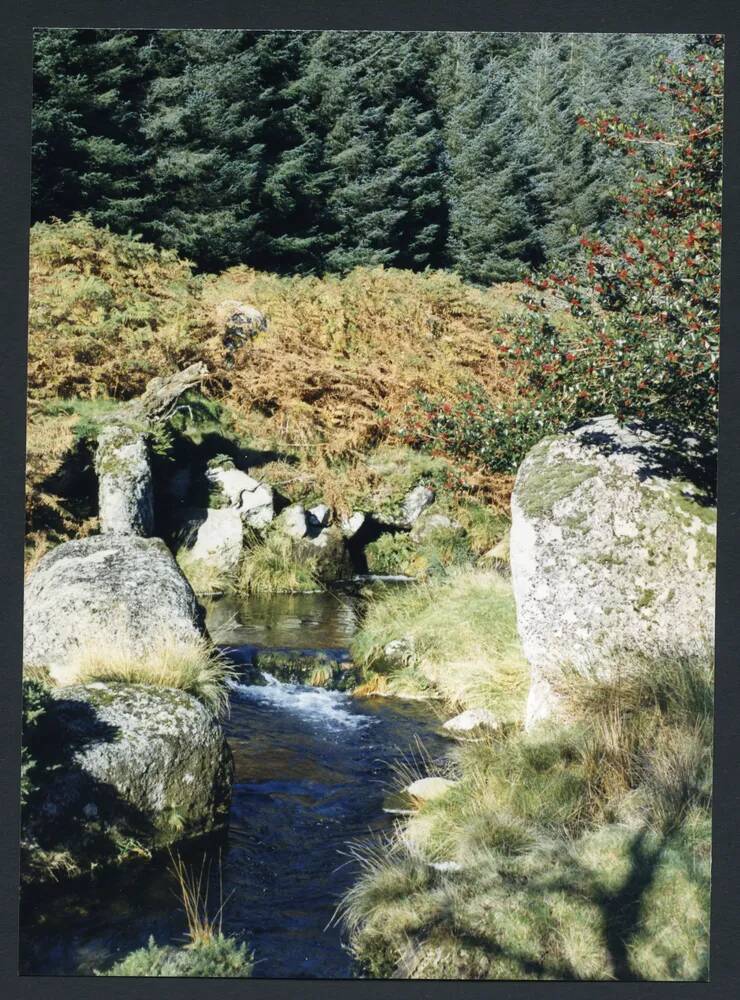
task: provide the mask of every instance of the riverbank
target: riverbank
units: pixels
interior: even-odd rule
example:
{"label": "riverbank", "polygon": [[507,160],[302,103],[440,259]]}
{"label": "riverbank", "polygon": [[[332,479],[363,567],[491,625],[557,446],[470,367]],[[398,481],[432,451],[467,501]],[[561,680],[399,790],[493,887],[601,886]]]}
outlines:
{"label": "riverbank", "polygon": [[[389,834],[398,816],[384,811],[396,768],[406,765],[421,740],[432,757],[442,756],[451,741],[441,733],[436,713],[422,702],[388,698],[364,698],[292,682],[252,685],[245,679],[231,689],[231,710],[224,724],[236,767],[228,838],[208,848],[210,913],[217,911],[223,891],[223,933],[246,942],[254,953],[253,977],[352,977],[355,971],[340,926],[328,927],[340,896],[350,887],[358,871],[346,856],[347,842],[372,832]],[[84,974],[108,969],[114,961],[145,945],[151,933],[159,947],[179,944],[186,927],[164,856],[155,864],[102,874],[93,891],[58,888],[41,906],[37,900],[25,913],[23,967],[30,974]],[[217,600],[209,610],[208,627],[238,660],[251,659],[256,649],[266,659],[280,652],[348,659],[348,646],[361,614],[362,599],[345,592],[337,596],[326,593]],[[180,853],[197,872],[202,862],[201,848]],[[44,913],[42,925],[33,922],[33,914]]]}

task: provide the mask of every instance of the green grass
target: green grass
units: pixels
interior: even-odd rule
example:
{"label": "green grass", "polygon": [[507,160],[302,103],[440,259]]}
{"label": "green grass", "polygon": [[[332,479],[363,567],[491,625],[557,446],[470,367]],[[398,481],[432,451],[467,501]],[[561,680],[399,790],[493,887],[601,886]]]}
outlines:
{"label": "green grass", "polygon": [[106,641],[99,640],[82,645],[70,659],[70,679],[85,683],[95,681],[150,685],[183,690],[197,698],[217,714],[227,711],[229,699],[227,680],[234,675],[234,666],[204,638],[179,639],[165,630],[159,639],[148,644],[145,651],[138,651],[133,644],[120,635]]}
{"label": "green grass", "polygon": [[369,572],[380,575],[412,575],[412,561],[417,547],[407,533],[402,532],[394,533],[388,532],[381,535],[365,547],[365,555]]}
{"label": "green grass", "polygon": [[318,569],[318,556],[309,551],[306,545],[301,546],[293,539],[276,531],[266,533],[264,539],[254,541],[245,554],[237,582],[237,589],[243,593],[293,593],[321,590]]}
{"label": "green grass", "polygon": [[105,420],[120,406],[119,402],[106,396],[99,396],[92,399],[71,398],[65,399],[58,398],[44,401],[41,407],[41,412],[46,416],[54,417],[65,416],[77,416],[77,421],[72,430],[76,439],[91,442],[95,442]]}
{"label": "green grass", "polygon": [[[361,875],[345,898],[341,913],[355,956],[369,975],[421,978],[701,980],[707,978],[711,829],[712,672],[709,659],[667,660],[611,684],[579,679],[570,689],[572,724],[526,733],[512,726],[483,741],[459,743],[443,769],[459,783],[443,797],[423,805],[389,841],[355,847]],[[436,870],[433,863],[453,862],[456,870]]]}
{"label": "green grass", "polygon": [[[521,720],[528,686],[528,670],[520,650],[516,628],[516,613],[510,584],[496,573],[464,568],[452,570],[448,575],[401,589],[386,590],[370,601],[364,621],[352,644],[353,659],[370,673],[388,674],[391,681],[404,668],[412,668],[453,707],[487,707],[503,721]],[[401,665],[388,663],[383,649],[389,642],[402,638],[409,639],[413,650],[413,663]]]}
{"label": "green grass", "polygon": [[252,975],[253,957],[246,944],[224,935],[217,935],[212,941],[178,948],[170,946],[157,946],[151,937],[146,947],[136,950],[101,975],[115,977],[139,976],[146,977],[173,977],[246,978]]}

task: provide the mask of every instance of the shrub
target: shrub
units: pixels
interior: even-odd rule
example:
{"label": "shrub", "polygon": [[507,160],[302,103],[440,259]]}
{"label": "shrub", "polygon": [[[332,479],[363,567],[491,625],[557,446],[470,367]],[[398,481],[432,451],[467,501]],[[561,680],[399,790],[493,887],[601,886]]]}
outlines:
{"label": "shrub", "polygon": [[25,805],[36,790],[37,754],[41,725],[49,703],[48,685],[39,679],[24,677],[22,684],[23,701],[22,706],[21,790],[21,804]]}
{"label": "shrub", "polygon": [[205,638],[179,639],[165,629],[160,638],[151,641],[142,652],[126,635],[117,635],[108,641],[102,640],[88,641],[70,656],[70,672],[82,683],[96,681],[151,685],[180,689],[196,697],[219,715],[228,709],[229,696],[227,682],[234,674],[235,670],[226,657],[209,644]]}
{"label": "shrub", "polygon": [[[530,323],[511,327],[502,337],[510,358],[523,369],[525,391],[544,424],[553,426],[598,413],[667,419],[713,438],[716,433],[718,380],[723,84],[722,39],[717,36],[691,53],[680,66],[667,60],[659,89],[674,103],[671,135],[642,121],[628,124],[617,115],[602,114],[591,122],[581,119],[581,126],[612,150],[633,158],[635,173],[631,185],[619,196],[624,212],[623,225],[614,239],[582,237],[582,255],[567,269],[535,281],[529,305],[534,315]],[[582,327],[575,339],[557,332],[533,296],[552,287],[561,293]]]}
{"label": "shrub", "polygon": [[146,947],[136,950],[101,975],[108,976],[176,977],[245,978],[251,976],[253,968],[253,957],[246,944],[237,942],[229,936],[218,935],[211,941],[179,948],[168,946],[157,946],[151,936]]}
{"label": "shrub", "polygon": [[380,575],[412,575],[410,565],[417,547],[408,534],[403,532],[385,532],[366,546],[364,552],[369,572]]}

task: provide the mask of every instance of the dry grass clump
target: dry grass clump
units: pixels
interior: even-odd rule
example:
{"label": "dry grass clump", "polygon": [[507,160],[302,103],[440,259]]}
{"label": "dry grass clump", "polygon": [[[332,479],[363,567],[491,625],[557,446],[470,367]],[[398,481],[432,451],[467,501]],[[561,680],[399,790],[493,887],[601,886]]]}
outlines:
{"label": "dry grass clump", "polygon": [[[315,477],[317,493],[334,506],[342,500],[340,487],[330,496],[334,482],[344,485],[362,475],[362,453],[385,441],[397,441],[397,431],[419,392],[454,402],[473,381],[494,404],[514,398],[517,378],[495,347],[496,331],[505,313],[521,308],[516,284],[478,290],[445,271],[417,273],[383,268],[359,268],[345,276],[285,278],[236,267],[219,276],[194,277],[189,263],[134,238],[114,234],[78,216],[69,221],[38,224],[32,228],[29,330],[29,393],[32,398],[127,399],[140,393],[150,377],[167,374],[196,360],[205,361],[212,375],[206,391],[231,408],[243,431],[260,446],[287,449],[302,458],[310,447],[310,461],[300,461],[301,471]],[[225,299],[244,301],[267,315],[268,330],[234,353],[225,349],[219,309]],[[510,477],[489,474],[471,464],[462,470],[470,490],[504,509],[511,486]]]}
{"label": "dry grass clump", "polygon": [[221,898],[221,903],[214,916],[210,916],[209,905],[210,864],[206,865],[205,855],[199,869],[189,868],[179,855],[171,856],[171,872],[176,882],[186,918],[188,943],[182,948],[157,946],[151,937],[146,947],[133,952],[106,972],[106,976],[246,978],[251,975],[253,967],[253,955],[246,944],[224,934],[222,923],[223,909],[226,901]]}
{"label": "dry grass clump", "polygon": [[235,669],[229,661],[203,637],[183,639],[164,631],[159,638],[148,642],[145,649],[117,634],[86,641],[69,657],[69,670],[71,678],[83,683],[94,681],[130,683],[180,689],[196,697],[218,715],[227,711],[229,698],[227,682],[235,674]]}

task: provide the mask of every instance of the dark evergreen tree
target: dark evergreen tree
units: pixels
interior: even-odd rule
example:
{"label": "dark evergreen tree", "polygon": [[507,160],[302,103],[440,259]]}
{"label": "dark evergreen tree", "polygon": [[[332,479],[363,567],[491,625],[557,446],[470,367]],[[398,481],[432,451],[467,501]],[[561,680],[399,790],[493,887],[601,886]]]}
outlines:
{"label": "dark evergreen tree", "polygon": [[118,231],[133,230],[213,271],[238,263],[288,273],[319,273],[375,263],[411,268],[452,267],[467,279],[484,283],[518,276],[522,269],[574,253],[579,233],[595,227],[608,230],[614,216],[613,192],[624,185],[627,167],[575,126],[579,117],[606,108],[667,123],[671,104],[656,102],[649,78],[659,51],[677,55],[686,42],[685,36],[465,33],[319,32],[260,32],[165,29],[161,31],[43,30],[36,37],[33,136],[33,218],[39,220],[80,211]]}
{"label": "dark evergreen tree", "polygon": [[96,223],[122,230],[137,228],[150,210],[147,179],[149,156],[140,127],[141,107],[147,83],[140,55],[145,32],[44,29],[34,33],[34,53],[32,160],[32,219],[38,220],[56,216],[64,219],[76,211],[89,213]]}

